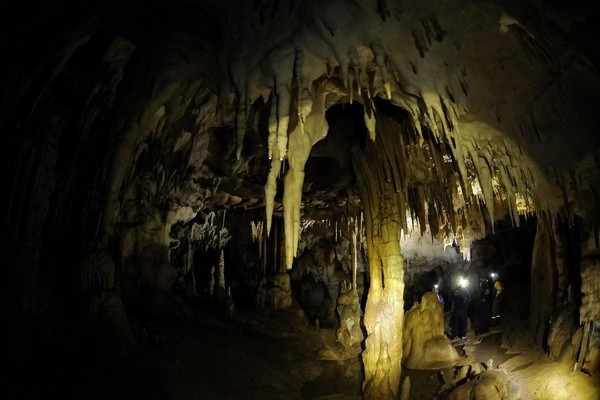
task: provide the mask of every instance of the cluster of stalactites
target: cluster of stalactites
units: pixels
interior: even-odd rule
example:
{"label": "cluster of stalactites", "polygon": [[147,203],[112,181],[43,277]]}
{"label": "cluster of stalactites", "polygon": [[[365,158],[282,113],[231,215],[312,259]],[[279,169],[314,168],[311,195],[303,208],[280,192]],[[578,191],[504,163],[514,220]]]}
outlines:
{"label": "cluster of stalactites", "polygon": [[[358,52],[350,53],[349,63],[328,69],[325,75],[313,80],[302,72],[303,59],[302,52],[296,52],[289,83],[275,85],[270,94],[271,104],[269,123],[268,149],[271,167],[265,188],[267,233],[270,231],[278,179],[284,174],[284,198],[283,203],[285,227],[286,253],[286,264],[290,269],[297,252],[300,229],[300,212],[305,163],[314,144],[326,136],[328,128],[325,113],[327,107],[337,102],[352,102],[356,100],[364,105],[364,122],[372,141],[376,138],[375,96],[379,95],[416,109],[424,106],[416,101],[414,95],[398,90],[406,84],[400,79],[398,74],[391,74],[386,62],[387,58],[381,49],[374,47],[370,53],[371,58],[359,57]],[[443,119],[430,120],[429,124],[436,127],[432,129],[440,135],[449,131],[456,113],[450,114],[451,106],[443,106],[441,97],[428,109],[422,109],[422,113],[413,113],[414,126],[420,126],[421,120],[434,116],[444,115]],[[238,96],[244,93],[245,99],[237,101],[240,107],[237,113],[238,153],[240,155],[249,104],[253,101],[257,91],[248,90],[247,84],[243,92],[238,92]],[[399,80],[393,81],[391,76],[395,76]],[[394,96],[393,87],[399,93]]]}
{"label": "cluster of stalactites", "polygon": [[[428,226],[435,237],[451,237],[463,232],[479,227],[481,231],[475,233],[485,234],[483,227],[483,213],[487,213],[490,221],[508,217],[514,226],[518,226],[521,214],[526,216],[539,207],[532,196],[534,185],[534,172],[528,164],[519,159],[522,155],[513,152],[507,139],[501,141],[487,140],[480,138],[460,139],[460,144],[455,147],[449,145],[443,146],[445,152],[431,151],[433,143],[428,147],[404,147],[402,160],[410,160],[410,166],[405,164],[403,168],[413,168],[417,164],[429,161],[430,179],[425,179],[410,173],[405,203],[408,207],[409,221],[416,221],[422,235]],[[414,226],[408,226],[407,232],[413,230]],[[498,205],[503,209],[498,211]]]}
{"label": "cluster of stalactites", "polygon": [[353,236],[355,236],[359,247],[364,243],[365,232],[364,223],[364,217],[362,211],[342,213],[336,213],[331,217],[319,219],[303,218],[301,222],[301,233],[304,234],[312,232],[316,232],[320,235],[323,231],[327,232],[327,238],[334,241],[336,243],[344,238],[351,241]]}
{"label": "cluster of stalactites", "polygon": [[[514,223],[519,224],[517,199],[528,201],[534,179],[531,172],[522,166],[513,155],[514,148],[505,141],[482,141],[475,136],[461,137],[459,117],[464,110],[466,90],[457,94],[452,88],[459,85],[446,85],[442,93],[421,90],[410,86],[390,54],[386,54],[380,47],[372,46],[352,50],[335,65],[329,61],[319,76],[314,76],[314,68],[305,68],[305,53],[297,48],[278,61],[277,74],[270,87],[261,86],[244,75],[246,79],[234,80],[237,96],[237,154],[240,154],[251,104],[260,96],[270,99],[270,114],[268,122],[268,151],[271,167],[265,188],[266,218],[266,233],[270,232],[278,179],[283,177],[284,187],[283,205],[285,229],[286,266],[290,269],[297,252],[300,231],[302,190],[304,178],[304,166],[314,144],[326,136],[328,128],[325,110],[334,103],[359,101],[364,107],[364,120],[371,139],[376,141],[376,132],[382,130],[410,130],[417,139],[415,143],[406,143],[402,134],[391,133],[392,146],[383,148],[388,160],[382,179],[394,185],[402,206],[418,221],[422,231],[429,224],[434,235],[455,233],[458,226],[469,224],[468,218],[480,204],[476,199],[481,198],[493,221],[494,214],[494,183],[501,188],[510,210],[510,215]],[[374,97],[383,97],[408,111],[409,123],[399,128],[385,126],[380,129]],[[429,177],[424,179],[411,171],[423,168]],[[472,181],[477,181],[482,193],[473,194]],[[438,147],[443,144],[443,152],[432,151],[434,142]],[[407,233],[410,227],[403,221],[403,228]],[[393,125],[395,121],[387,121],[385,125]]]}
{"label": "cluster of stalactites", "polygon": [[[406,200],[402,202],[406,206],[413,221],[418,221],[422,234],[428,224],[433,234],[445,236],[457,233],[457,228],[471,226],[470,219],[481,219],[481,212],[487,212],[491,221],[504,216],[495,214],[495,205],[499,203],[505,207],[513,224],[518,227],[520,216],[551,205],[542,205],[533,195],[533,189],[539,172],[514,141],[484,125],[473,127],[463,124],[458,120],[448,121],[448,125],[438,124],[437,128],[425,119],[423,123],[415,122],[413,113],[413,124],[407,123],[405,127],[394,126],[394,121],[378,122],[382,129],[392,130],[390,135],[393,151],[389,150],[390,167],[386,169],[386,180],[394,183],[397,192],[404,192]],[[409,232],[412,227],[403,226]],[[405,140],[412,135],[413,141]]]}
{"label": "cluster of stalactites", "polygon": [[448,135],[439,136],[424,126],[419,130],[413,126],[410,118],[402,122],[386,114],[377,113],[377,136],[380,143],[375,150],[379,158],[384,160],[379,175],[371,177],[386,185],[392,185],[399,208],[406,211],[407,218],[400,222],[405,235],[418,228],[423,235],[428,227],[435,238],[453,237],[468,231],[472,234],[485,234],[483,213],[487,212],[493,222],[495,215],[495,204],[503,205],[514,225],[518,226],[520,216],[537,208],[531,195],[534,182],[534,173],[522,155],[508,139],[482,134],[478,138],[470,136],[462,137],[454,130]]}
{"label": "cluster of stalactites", "polygon": [[225,225],[226,210],[216,212],[212,211],[205,215],[204,221],[200,223],[192,222],[190,229],[190,242],[202,243],[204,247],[204,251],[208,251],[209,248],[218,249],[222,249],[228,242],[231,238],[231,236]]}
{"label": "cluster of stalactites", "polygon": [[532,196],[535,181],[533,166],[527,164],[519,150],[512,147],[508,139],[498,141],[471,138],[463,141],[463,149],[466,153],[464,159],[470,163],[477,180],[478,187],[471,186],[471,190],[483,200],[491,221],[501,216],[496,215],[495,203],[502,203],[508,208],[507,213],[514,226],[519,226],[520,215],[526,215],[540,207]]}
{"label": "cluster of stalactites", "polygon": [[[306,52],[299,47],[282,53],[274,65],[268,67],[276,72],[269,83],[265,85],[264,78],[259,72],[248,73],[241,63],[232,65],[230,74],[236,95],[236,155],[240,157],[249,114],[253,102],[261,96],[265,102],[270,99],[270,110],[268,122],[268,159],[278,158],[281,162],[288,156],[290,136],[297,127],[303,133],[307,132],[306,121],[315,106],[320,110],[321,104],[314,103],[324,101],[329,94],[351,103],[358,101],[364,105],[364,121],[372,140],[375,139],[376,125],[374,100],[375,96],[380,95],[410,110],[416,126],[420,128],[420,123],[424,122],[435,132],[441,134],[451,130],[459,113],[453,96],[446,87],[444,95],[423,93],[416,88],[411,88],[400,69],[394,64],[393,57],[377,45],[362,45],[348,49],[346,55],[338,54],[332,59],[322,62],[322,68],[314,68],[315,57],[311,54],[310,65],[306,66]],[[221,92],[219,104],[229,95]],[[327,104],[332,101],[328,97]]]}

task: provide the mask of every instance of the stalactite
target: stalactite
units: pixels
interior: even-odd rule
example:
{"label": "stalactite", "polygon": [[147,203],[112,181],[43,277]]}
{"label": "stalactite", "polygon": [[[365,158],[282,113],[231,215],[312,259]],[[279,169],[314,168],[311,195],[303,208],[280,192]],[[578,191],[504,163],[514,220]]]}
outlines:
{"label": "stalactite", "polygon": [[300,230],[300,212],[304,179],[304,167],[313,145],[327,135],[327,122],[325,118],[325,102],[328,92],[321,84],[317,84],[315,95],[310,112],[306,117],[303,126],[303,131],[297,128],[290,134],[288,154],[289,168],[284,177],[284,189],[283,204],[285,227],[285,263],[288,269],[292,267],[293,260],[297,252]]}
{"label": "stalactite", "polygon": [[262,240],[262,249],[261,253],[262,265],[262,277],[265,277],[267,273],[268,254],[267,249],[268,251],[268,236],[266,230],[263,229]]}
{"label": "stalactite", "polygon": [[[300,230],[301,193],[304,180],[304,174],[303,170],[298,170],[294,168],[289,170],[284,179],[284,197],[283,201],[285,228],[285,264],[289,270],[292,268],[293,258],[296,256]],[[295,153],[296,149],[290,151]]]}
{"label": "stalactite", "polygon": [[[275,154],[277,147],[277,101],[274,89],[271,93],[270,101],[271,103],[270,112],[268,122],[268,128],[269,132],[268,141],[268,155],[270,161],[274,158],[279,159],[278,152]],[[274,171],[278,171],[277,167]]]}
{"label": "stalactite", "polygon": [[272,224],[272,219],[274,208],[275,202],[275,198],[277,191],[277,178],[282,164],[277,150],[275,150],[274,156],[271,161],[271,165],[269,173],[265,187],[265,199],[266,219],[267,227],[266,226],[267,237],[270,233]]}
{"label": "stalactite", "polygon": [[354,228],[352,232],[352,280],[351,284],[354,291],[357,287],[357,274],[358,258],[357,245],[359,232],[357,228],[357,221],[358,220],[354,219]]}
{"label": "stalactite", "polygon": [[[364,114],[364,121],[368,131],[370,139],[374,140],[376,136],[376,120],[374,116],[375,115],[372,115],[367,111]],[[369,106],[371,105],[365,105],[365,110],[367,110]]]}
{"label": "stalactite", "polygon": [[263,245],[264,231],[263,227],[264,225],[263,221],[256,221],[258,222],[250,221],[251,228],[252,240],[257,243],[258,253],[259,251],[259,258],[262,259],[264,255],[263,250]]}
{"label": "stalactite", "polygon": [[280,159],[282,160],[287,156],[288,146],[288,135],[289,113],[291,98],[290,89],[288,85],[288,80],[280,84],[276,87],[277,93],[277,145]]}

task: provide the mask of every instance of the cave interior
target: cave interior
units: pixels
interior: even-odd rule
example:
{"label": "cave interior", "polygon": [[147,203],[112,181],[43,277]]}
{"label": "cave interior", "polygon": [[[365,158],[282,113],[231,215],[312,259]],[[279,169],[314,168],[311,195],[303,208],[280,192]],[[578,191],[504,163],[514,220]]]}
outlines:
{"label": "cave interior", "polygon": [[441,399],[600,399],[600,6],[595,1],[515,0],[297,0],[62,1],[1,3],[0,158],[3,355],[8,372],[3,374],[3,399]]}

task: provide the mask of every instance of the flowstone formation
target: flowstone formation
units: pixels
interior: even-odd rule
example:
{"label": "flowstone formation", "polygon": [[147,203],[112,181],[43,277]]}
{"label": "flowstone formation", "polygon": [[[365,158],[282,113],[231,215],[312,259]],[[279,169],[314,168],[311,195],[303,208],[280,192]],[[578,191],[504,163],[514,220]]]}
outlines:
{"label": "flowstone formation", "polygon": [[423,295],[420,303],[414,303],[412,308],[406,312],[404,319],[403,336],[403,366],[411,369],[441,369],[455,365],[460,358],[458,353],[444,333],[444,317],[442,305],[439,301],[436,294],[432,292],[427,292]]}

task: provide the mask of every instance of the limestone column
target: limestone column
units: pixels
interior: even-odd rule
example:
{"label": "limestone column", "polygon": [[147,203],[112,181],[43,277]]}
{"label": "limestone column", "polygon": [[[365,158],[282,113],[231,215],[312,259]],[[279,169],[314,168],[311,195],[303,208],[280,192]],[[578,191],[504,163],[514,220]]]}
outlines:
{"label": "limestone column", "polygon": [[402,334],[404,311],[403,291],[404,260],[400,250],[400,237],[402,221],[405,217],[402,200],[394,185],[385,176],[390,173],[390,168],[396,168],[385,155],[390,149],[389,137],[383,132],[378,131],[376,140],[367,143],[365,150],[353,148],[353,164],[360,190],[362,204],[364,209],[370,283],[364,319],[367,335],[363,357],[365,372],[365,380],[363,384],[363,399],[398,399],[400,386],[402,351]]}

